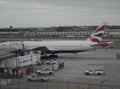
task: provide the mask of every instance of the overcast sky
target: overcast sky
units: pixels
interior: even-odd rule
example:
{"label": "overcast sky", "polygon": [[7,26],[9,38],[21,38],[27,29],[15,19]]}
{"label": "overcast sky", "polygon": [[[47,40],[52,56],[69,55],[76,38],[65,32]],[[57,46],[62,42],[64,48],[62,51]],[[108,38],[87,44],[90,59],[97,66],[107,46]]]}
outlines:
{"label": "overcast sky", "polygon": [[0,27],[8,27],[11,25],[14,27],[39,27],[58,26],[71,26],[75,25],[79,26],[84,25],[98,25],[102,23],[103,22],[108,22],[109,25],[120,25],[120,0],[0,0]]}

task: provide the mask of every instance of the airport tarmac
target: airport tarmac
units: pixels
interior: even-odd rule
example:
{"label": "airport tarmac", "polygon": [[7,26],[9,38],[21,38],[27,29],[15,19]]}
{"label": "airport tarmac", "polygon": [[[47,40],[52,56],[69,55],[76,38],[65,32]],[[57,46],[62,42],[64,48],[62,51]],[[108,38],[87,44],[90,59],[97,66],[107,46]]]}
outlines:
{"label": "airport tarmac", "polygon": [[[73,54],[60,54],[58,60],[64,60],[65,66],[65,68],[61,70],[60,70],[57,72],[55,74],[52,78],[52,80],[66,81],[73,82],[79,82],[86,83],[99,84],[103,83],[109,85],[114,85],[116,86],[120,84],[120,59],[117,59],[116,54],[120,54],[120,50],[107,50],[107,51],[103,49],[104,50],[94,50],[86,52],[79,53],[75,55]],[[103,69],[105,71],[105,75],[85,75],[84,72],[88,69],[92,69],[90,68],[99,69]]]}
{"label": "airport tarmac", "polygon": [[[24,87],[20,89],[26,89],[26,87],[29,89],[34,89],[34,87],[38,88],[39,87],[46,87],[44,88],[39,88],[42,89],[50,89],[50,87],[52,87],[51,89],[60,89],[60,86],[60,85],[64,87],[66,86],[66,88],[61,88],[62,89],[74,89],[71,87],[73,87],[72,84],[85,84],[89,85],[90,84],[92,86],[91,84],[94,84],[92,85],[97,86],[97,88],[94,88],[95,89],[109,89],[109,87],[107,86],[118,86],[118,88],[113,88],[111,87],[111,89],[119,89],[120,87],[120,60],[117,56],[117,54],[120,54],[120,50],[112,49],[107,49],[109,50],[103,49],[96,49],[98,50],[93,50],[79,53],[75,54],[58,54],[59,58],[58,56],[57,60],[64,60],[64,68],[63,68],[60,70],[56,71],[54,75],[50,77],[49,81],[45,83],[41,83],[39,82],[37,83],[33,82],[29,83],[25,76],[23,79],[17,80],[11,79],[11,83],[12,82],[8,87],[10,89],[12,89],[18,87],[18,88],[22,87]],[[92,69],[90,68],[100,69],[104,69],[105,73],[105,75],[84,75],[84,72],[88,69]],[[100,84],[101,85],[105,85],[106,88],[101,88]],[[69,81],[70,85],[67,85]],[[79,89],[80,88],[73,88],[75,89]],[[56,84],[59,83],[59,86]],[[88,89],[93,89],[91,88]],[[77,87],[77,85],[75,86]],[[2,88],[4,89],[4,87]],[[64,84],[66,85],[63,85]]]}

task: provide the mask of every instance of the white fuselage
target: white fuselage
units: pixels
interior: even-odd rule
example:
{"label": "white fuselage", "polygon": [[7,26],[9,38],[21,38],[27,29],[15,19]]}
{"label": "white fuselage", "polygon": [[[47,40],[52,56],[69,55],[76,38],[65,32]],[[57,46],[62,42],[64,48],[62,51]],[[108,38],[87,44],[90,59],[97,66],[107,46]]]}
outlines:
{"label": "white fuselage", "polygon": [[21,49],[22,49],[24,43],[24,48],[28,49],[32,49],[40,47],[45,47],[51,51],[56,52],[54,51],[59,51],[60,54],[60,50],[62,52],[69,52],[69,51],[73,52],[71,51],[76,52],[86,51],[93,48],[91,45],[97,44],[96,43],[88,41],[22,41],[24,42],[16,41],[11,41],[13,42],[8,42],[0,43],[0,48],[6,49],[6,48],[10,49],[8,48]]}

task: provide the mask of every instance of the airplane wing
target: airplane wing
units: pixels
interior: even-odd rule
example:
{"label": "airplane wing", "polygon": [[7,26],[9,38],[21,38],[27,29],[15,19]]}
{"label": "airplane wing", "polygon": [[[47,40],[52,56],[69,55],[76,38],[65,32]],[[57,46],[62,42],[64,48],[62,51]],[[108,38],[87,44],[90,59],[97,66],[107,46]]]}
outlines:
{"label": "airplane wing", "polygon": [[[25,47],[26,50],[30,50],[35,52],[40,51],[44,53],[44,52],[47,53],[45,52],[50,53],[51,53],[51,50],[56,50],[56,48],[52,47],[40,46],[38,47]],[[23,50],[24,50],[24,49],[23,48]]]}
{"label": "airplane wing", "polygon": [[36,48],[31,48],[32,51],[39,51],[37,50],[44,51],[48,51],[50,50],[46,47],[34,47]]}

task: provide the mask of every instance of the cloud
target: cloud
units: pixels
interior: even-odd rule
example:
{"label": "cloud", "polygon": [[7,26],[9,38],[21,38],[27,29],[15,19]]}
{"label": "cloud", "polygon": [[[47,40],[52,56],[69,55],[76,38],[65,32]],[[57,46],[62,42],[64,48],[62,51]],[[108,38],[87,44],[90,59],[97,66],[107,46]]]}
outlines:
{"label": "cloud", "polygon": [[118,3],[119,2],[117,2],[110,0],[90,0],[92,1],[88,0],[62,0],[64,1],[58,0],[2,0],[2,2],[8,2],[6,3],[10,2],[9,3],[5,9],[9,10],[13,11],[11,10],[22,11],[20,10],[27,11],[47,13],[51,13],[49,12],[53,13],[55,12],[59,13],[59,12],[63,13],[61,12],[65,13],[63,12],[72,13],[70,12],[77,13],[84,13],[88,14],[88,13],[92,14],[93,13],[98,14],[96,13],[101,14],[107,14],[108,11],[108,14],[117,13],[119,12],[119,7],[120,7]]}
{"label": "cloud", "polygon": [[0,4],[4,4],[9,2],[5,0],[0,0]]}
{"label": "cloud", "polygon": [[[0,0],[0,12],[1,10],[0,16],[0,20],[4,22],[4,25],[5,24],[9,24],[11,20],[11,23],[15,24],[20,23],[17,25],[27,25],[25,24],[32,25],[39,25],[39,23],[45,26],[46,25],[78,25],[83,23],[84,24],[91,24],[91,20],[94,23],[98,22],[100,20],[101,22],[104,18],[108,18],[113,20],[113,24],[116,21],[114,20],[119,20],[120,16],[120,10],[119,12],[120,4],[119,6],[120,0]],[[3,23],[0,23],[2,25]]]}

